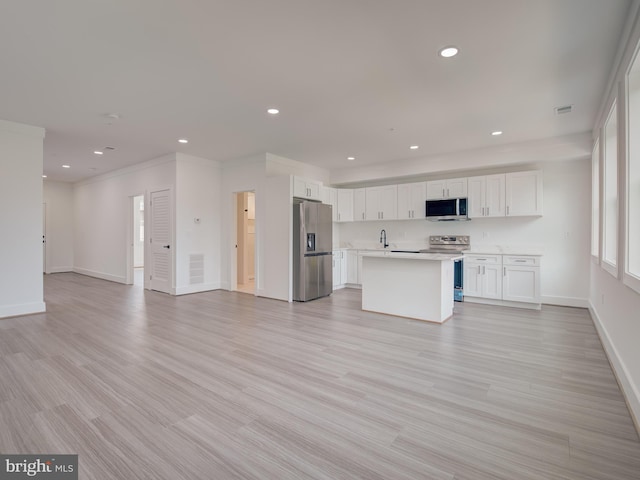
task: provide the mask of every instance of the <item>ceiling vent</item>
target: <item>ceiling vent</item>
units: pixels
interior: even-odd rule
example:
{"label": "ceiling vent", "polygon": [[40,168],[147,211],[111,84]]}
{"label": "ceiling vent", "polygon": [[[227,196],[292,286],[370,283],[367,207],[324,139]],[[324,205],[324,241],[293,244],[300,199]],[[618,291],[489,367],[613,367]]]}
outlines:
{"label": "ceiling vent", "polygon": [[556,115],[561,115],[571,113],[573,108],[573,105],[564,105],[566,106],[555,107],[554,110]]}

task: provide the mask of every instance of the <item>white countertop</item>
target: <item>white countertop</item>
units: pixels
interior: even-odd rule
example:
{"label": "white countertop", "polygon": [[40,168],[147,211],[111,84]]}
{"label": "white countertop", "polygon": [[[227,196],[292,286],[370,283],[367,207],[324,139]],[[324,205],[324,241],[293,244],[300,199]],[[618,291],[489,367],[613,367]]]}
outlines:
{"label": "white countertop", "polygon": [[463,255],[459,253],[453,253],[449,254],[445,253],[417,253],[393,252],[388,250],[384,251],[366,251],[361,255],[364,257],[380,257],[392,259],[413,259],[418,260],[441,261],[445,261],[462,259]]}
{"label": "white countertop", "polygon": [[[473,246],[469,249],[461,253],[468,254],[477,254],[490,255],[488,254],[511,255],[544,256],[544,247],[537,245],[471,245]],[[335,250],[341,249],[352,250],[357,250],[361,252],[386,252],[397,249],[408,250],[418,250],[430,248],[428,244],[419,245],[415,243],[391,243],[385,251],[380,244],[360,242],[357,246],[352,243],[338,247],[334,247]],[[413,254],[416,255],[426,255],[424,254]],[[412,254],[402,254],[406,256]]]}

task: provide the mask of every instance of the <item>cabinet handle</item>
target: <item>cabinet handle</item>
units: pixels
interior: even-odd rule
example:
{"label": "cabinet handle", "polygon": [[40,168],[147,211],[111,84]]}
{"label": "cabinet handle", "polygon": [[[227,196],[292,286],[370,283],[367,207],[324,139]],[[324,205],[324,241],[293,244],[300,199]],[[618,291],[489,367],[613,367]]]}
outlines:
{"label": "cabinet handle", "polygon": [[408,210],[408,217],[411,218],[411,212],[412,211]]}
{"label": "cabinet handle", "polygon": [[363,211],[361,215],[362,215],[362,220],[366,219],[365,218],[365,214]]}
{"label": "cabinet handle", "polygon": [[443,187],[442,195],[444,199],[445,196],[445,189]]}
{"label": "cabinet handle", "polygon": [[487,258],[477,258],[476,261],[487,261]]}
{"label": "cabinet handle", "polygon": [[486,272],[486,269],[484,265],[482,268],[482,270],[483,276]]}
{"label": "cabinet handle", "polygon": [[340,221],[340,213],[337,214],[338,221]]}
{"label": "cabinet handle", "polygon": [[515,259],[514,262],[523,263],[524,263],[528,260],[519,259]]}
{"label": "cabinet handle", "polygon": [[489,216],[489,207],[487,207],[486,212],[487,212],[487,216]]}
{"label": "cabinet handle", "polygon": [[506,210],[506,214],[509,215],[509,207],[507,204]]}
{"label": "cabinet handle", "polygon": [[503,276],[507,277],[506,276],[506,267],[503,267]]}
{"label": "cabinet handle", "polygon": [[482,274],[481,273],[481,267],[482,266],[478,265],[478,275]]}
{"label": "cabinet handle", "polygon": [[485,207],[482,207],[482,216],[485,216]]}

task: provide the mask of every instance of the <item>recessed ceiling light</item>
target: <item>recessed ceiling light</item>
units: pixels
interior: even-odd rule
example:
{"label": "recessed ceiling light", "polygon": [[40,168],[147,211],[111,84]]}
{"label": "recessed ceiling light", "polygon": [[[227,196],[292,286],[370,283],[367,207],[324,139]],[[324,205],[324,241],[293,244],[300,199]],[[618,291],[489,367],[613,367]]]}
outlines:
{"label": "recessed ceiling light", "polygon": [[188,139],[182,138],[178,140],[179,143],[186,144],[188,143]]}
{"label": "recessed ceiling light", "polygon": [[67,164],[63,165],[62,164],[62,168],[71,168],[70,165],[65,165]]}
{"label": "recessed ceiling light", "polygon": [[279,112],[280,111],[276,108],[269,108],[266,112],[272,115],[277,115]]}
{"label": "recessed ceiling light", "polygon": [[494,131],[490,134],[493,136],[498,136],[503,134],[503,132],[501,131]]}
{"label": "recessed ceiling light", "polygon": [[47,178],[47,175],[43,174],[42,177],[43,178]]}
{"label": "recessed ceiling light", "polygon": [[409,148],[413,150],[415,150],[419,149],[419,146],[417,145],[411,145]]}
{"label": "recessed ceiling light", "polygon": [[346,158],[348,159],[347,160],[351,161],[355,160],[355,157],[351,156],[350,156]]}
{"label": "recessed ceiling light", "polygon": [[103,155],[104,152],[96,150],[96,151],[93,152],[94,154],[99,155]]}
{"label": "recessed ceiling light", "polygon": [[457,47],[453,46],[449,46],[442,48],[439,52],[440,57],[448,58],[452,57],[458,54],[459,51]]}

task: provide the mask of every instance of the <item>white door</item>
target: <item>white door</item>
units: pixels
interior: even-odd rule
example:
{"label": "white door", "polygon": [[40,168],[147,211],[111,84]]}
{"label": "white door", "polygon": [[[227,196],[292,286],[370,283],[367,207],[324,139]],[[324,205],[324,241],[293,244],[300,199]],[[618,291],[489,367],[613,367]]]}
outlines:
{"label": "white door", "polygon": [[170,190],[153,191],[150,195],[150,233],[149,237],[150,245],[150,289],[160,291],[166,293],[171,293],[172,275],[172,233],[171,210],[171,199]]}

